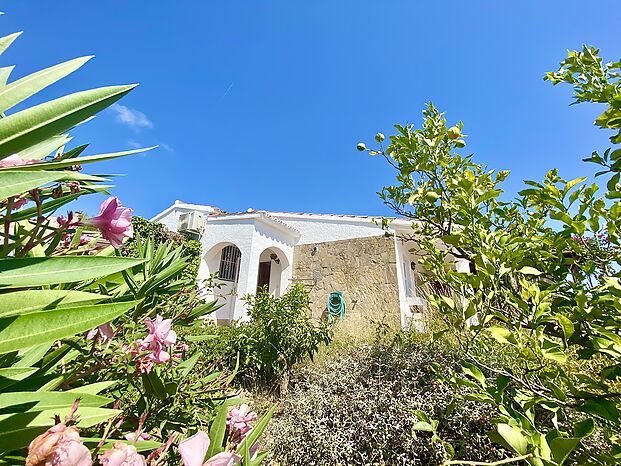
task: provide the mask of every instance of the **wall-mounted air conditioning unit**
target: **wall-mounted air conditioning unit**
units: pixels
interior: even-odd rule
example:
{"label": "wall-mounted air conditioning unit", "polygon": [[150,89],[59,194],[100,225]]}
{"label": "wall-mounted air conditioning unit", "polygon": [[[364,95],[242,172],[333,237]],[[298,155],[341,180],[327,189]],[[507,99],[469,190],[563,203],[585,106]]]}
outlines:
{"label": "wall-mounted air conditioning unit", "polygon": [[182,233],[200,233],[203,231],[204,223],[202,214],[198,212],[190,212],[179,215],[179,226],[178,231]]}

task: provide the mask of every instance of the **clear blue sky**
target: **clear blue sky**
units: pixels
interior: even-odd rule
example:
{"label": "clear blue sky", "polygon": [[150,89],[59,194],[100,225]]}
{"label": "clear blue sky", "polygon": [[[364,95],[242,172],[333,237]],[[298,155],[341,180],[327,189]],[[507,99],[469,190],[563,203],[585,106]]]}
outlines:
{"label": "clear blue sky", "polygon": [[[449,124],[463,119],[469,139],[467,148],[492,167],[512,170],[508,192],[518,191],[524,178],[540,179],[547,170],[557,166],[568,179],[593,170],[579,160],[607,144],[607,134],[591,126],[602,107],[570,105],[570,88],[554,87],[542,80],[545,71],[554,70],[567,51],[586,43],[600,47],[607,60],[621,57],[621,9],[618,1],[436,1],[432,2],[351,0],[211,2],[194,0],[172,1],[4,0],[0,23],[5,34],[24,29],[25,33],[2,58],[2,66],[17,64],[13,79],[79,55],[96,55],[83,69],[30,100],[31,104],[90,87],[138,82],[142,84],[120,103],[127,108],[106,111],[74,133],[74,143],[92,142],[89,153],[120,150],[136,145],[162,145],[149,155],[122,159],[99,166],[99,172],[127,174],[117,179],[115,193],[139,215],[150,217],[176,200],[216,205],[231,211],[254,209],[363,214],[390,214],[374,193],[394,179],[391,170],[379,159],[363,155],[354,149],[358,141],[371,143],[377,130],[390,135],[393,123],[420,123],[422,107],[430,100],[447,113]],[[101,199],[95,198],[77,205],[92,212]]]}

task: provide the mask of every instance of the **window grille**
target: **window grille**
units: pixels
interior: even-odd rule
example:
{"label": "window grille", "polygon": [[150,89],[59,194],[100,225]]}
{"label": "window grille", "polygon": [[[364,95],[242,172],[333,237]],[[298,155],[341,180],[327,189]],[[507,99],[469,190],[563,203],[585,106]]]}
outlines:
{"label": "window grille", "polygon": [[223,248],[221,255],[220,266],[218,276],[218,278],[222,280],[236,282],[238,277],[241,256],[241,252],[235,245],[230,245]]}

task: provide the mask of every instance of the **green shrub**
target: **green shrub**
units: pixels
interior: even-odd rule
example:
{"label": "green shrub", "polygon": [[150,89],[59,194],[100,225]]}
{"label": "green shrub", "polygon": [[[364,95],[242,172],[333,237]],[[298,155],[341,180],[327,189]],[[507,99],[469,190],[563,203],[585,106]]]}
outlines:
{"label": "green shrub", "polygon": [[321,344],[330,343],[332,331],[328,323],[323,321],[316,326],[312,321],[310,315],[308,294],[302,285],[295,284],[281,297],[275,298],[264,289],[259,291],[256,296],[247,296],[249,320],[244,322],[234,322],[231,326],[215,328],[214,332],[217,337],[207,342],[208,352],[215,358],[221,358],[222,364],[232,369],[237,368],[236,380],[246,386],[267,386],[279,382],[282,376],[286,374],[292,366],[308,357],[312,358]]}
{"label": "green shrub", "polygon": [[[172,242],[183,247],[183,255],[188,258],[188,263],[184,269],[182,276],[189,279],[194,283],[196,279],[200,263],[201,249],[201,242],[188,238],[182,234],[169,230],[163,223],[153,222],[141,217],[133,217],[132,223],[136,237],[147,239],[151,239],[155,245]],[[135,257],[136,253],[136,240],[134,239],[127,242],[124,246],[123,254],[129,256]]]}
{"label": "green shrub", "polygon": [[[447,374],[459,365],[453,355],[424,343],[395,342],[391,344],[364,345],[319,365],[306,365],[292,373],[288,397],[273,418],[266,434],[266,446],[273,449],[272,459],[287,466],[335,464],[350,465],[404,465],[439,464],[448,457],[446,449],[453,445],[455,458],[492,461],[503,457],[503,450],[495,446],[485,435],[492,426],[490,409],[469,401],[454,404],[455,393],[435,375],[432,363],[440,364]],[[432,425],[421,410],[439,420],[435,433],[418,429]]]}

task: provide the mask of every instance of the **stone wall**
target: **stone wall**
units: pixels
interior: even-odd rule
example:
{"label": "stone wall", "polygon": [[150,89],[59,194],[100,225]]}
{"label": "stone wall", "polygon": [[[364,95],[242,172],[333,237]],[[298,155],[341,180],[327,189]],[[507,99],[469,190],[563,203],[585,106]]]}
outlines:
{"label": "stone wall", "polygon": [[396,257],[393,239],[380,236],[294,246],[293,281],[304,284],[310,294],[313,317],[318,318],[324,316],[329,294],[334,291],[343,291],[346,310],[342,325],[345,332],[356,335],[368,334],[373,328],[372,321],[382,321],[396,328],[400,327],[400,311],[396,267]]}

